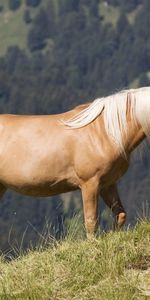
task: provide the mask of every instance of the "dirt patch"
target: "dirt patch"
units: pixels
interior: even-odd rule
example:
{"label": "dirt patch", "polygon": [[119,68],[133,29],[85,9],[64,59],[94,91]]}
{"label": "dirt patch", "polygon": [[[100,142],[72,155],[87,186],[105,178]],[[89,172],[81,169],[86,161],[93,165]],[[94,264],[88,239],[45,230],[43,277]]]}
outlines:
{"label": "dirt patch", "polygon": [[128,269],[142,270],[146,270],[150,268],[150,255],[141,255],[137,258],[136,259],[136,260],[127,264],[126,267]]}

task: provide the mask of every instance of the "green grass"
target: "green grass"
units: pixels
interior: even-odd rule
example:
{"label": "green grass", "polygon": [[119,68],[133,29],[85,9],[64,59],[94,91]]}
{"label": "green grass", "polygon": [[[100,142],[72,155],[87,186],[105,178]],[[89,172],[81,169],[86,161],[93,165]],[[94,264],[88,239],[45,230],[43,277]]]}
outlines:
{"label": "green grass", "polygon": [[75,237],[72,233],[65,240],[50,247],[44,250],[34,251],[29,251],[28,254],[8,263],[1,259],[0,266],[0,299],[14,299],[73,300],[127,300],[149,299],[150,293],[150,223],[145,221],[138,225],[132,230],[116,232],[104,233],[97,239],[90,241]]}
{"label": "green grass", "polygon": [[105,19],[103,20],[105,23],[109,23],[113,25],[114,26],[116,26],[116,24],[118,20],[120,15],[120,11],[119,8],[109,5],[106,5],[105,2],[100,2],[99,7],[99,12],[100,16],[101,16]]}
{"label": "green grass", "polygon": [[[8,0],[0,0],[0,5],[2,5],[4,9],[3,10],[1,14],[0,12],[0,42],[1,40],[0,47],[0,56],[1,56],[5,55],[6,51],[7,51],[8,47],[17,45],[18,46],[22,49],[28,50],[27,49],[27,37],[29,30],[32,25],[26,24],[23,17],[25,11],[27,7],[26,8],[25,0],[22,0],[22,4],[21,4],[20,8],[15,11],[10,10],[8,6]],[[35,17],[38,13],[41,7],[45,7],[48,3],[48,0],[42,0],[41,4],[34,8],[32,7],[28,7],[32,19],[36,18]],[[54,7],[56,11],[56,15],[57,15],[58,5],[58,0],[53,0],[54,2]]]}
{"label": "green grass", "polygon": [[132,26],[132,24],[133,24],[137,15],[141,9],[141,5],[138,5],[136,9],[131,12],[127,14],[128,20]]}
{"label": "green grass", "polygon": [[0,55],[6,54],[5,53],[8,47],[13,45],[17,45],[22,48],[25,48],[26,46],[26,42],[28,29],[27,26],[25,26],[22,16],[24,8],[23,7],[23,6],[15,12],[9,11],[8,10],[0,16],[0,39],[1,43],[0,48]]}
{"label": "green grass", "polygon": [[[22,0],[22,4],[21,4],[20,8],[15,11],[10,10],[8,6],[8,0],[0,0],[0,5],[2,5],[4,9],[3,10],[1,14],[0,12],[0,42],[1,40],[0,47],[0,56],[4,55],[8,48],[8,47],[17,45],[18,46],[22,49],[26,49],[27,47],[27,35],[30,28],[30,25],[25,23],[23,18],[26,7],[27,8],[25,4],[25,0]],[[29,8],[32,19],[33,18],[35,17],[41,7],[46,5],[48,0],[44,0],[37,8],[33,8],[31,7]]]}
{"label": "green grass", "polygon": [[25,48],[26,46],[26,40],[27,36],[28,28],[25,24],[23,19],[24,7],[23,3],[20,8],[14,12],[8,9],[8,1],[6,1],[0,0],[0,5],[5,5],[3,11],[0,15],[0,42],[1,40],[0,47],[0,56],[4,55],[6,51],[9,46],[17,45],[21,47],[21,48]]}
{"label": "green grass", "polygon": [[[101,2],[99,6],[99,14],[104,18],[104,22],[107,23],[109,23],[115,27],[119,18],[120,14],[120,9],[119,7],[115,7],[111,5],[106,5],[106,4],[105,0],[104,2]],[[141,5],[138,5],[136,9],[131,12],[126,14],[127,17],[130,24],[132,25],[134,23],[135,19],[141,8]]]}

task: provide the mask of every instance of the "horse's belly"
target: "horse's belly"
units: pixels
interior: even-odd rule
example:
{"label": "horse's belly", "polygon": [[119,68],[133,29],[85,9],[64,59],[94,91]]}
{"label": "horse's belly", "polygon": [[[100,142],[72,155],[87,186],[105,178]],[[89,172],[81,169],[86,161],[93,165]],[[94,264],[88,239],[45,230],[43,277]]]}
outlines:
{"label": "horse's belly", "polygon": [[78,187],[75,183],[67,181],[68,180],[62,180],[58,182],[41,182],[37,184],[33,184],[32,182],[19,184],[8,184],[8,188],[9,188],[21,194],[31,196],[35,196],[44,197],[51,196],[59,194],[64,193],[78,189]]}
{"label": "horse's belly", "polygon": [[73,168],[69,166],[66,160],[61,160],[55,161],[49,157],[47,160],[36,160],[32,162],[30,161],[23,163],[17,163],[10,162],[10,164],[5,165],[5,168],[0,167],[0,181],[4,186],[22,194],[34,196],[49,196],[58,194],[63,193],[77,189],[78,185],[76,175]]}

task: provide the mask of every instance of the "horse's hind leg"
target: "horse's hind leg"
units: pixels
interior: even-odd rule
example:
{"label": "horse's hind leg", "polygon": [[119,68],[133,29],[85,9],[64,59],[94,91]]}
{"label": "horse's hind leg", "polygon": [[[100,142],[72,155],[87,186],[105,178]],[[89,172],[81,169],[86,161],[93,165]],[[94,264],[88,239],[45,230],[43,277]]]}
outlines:
{"label": "horse's hind leg", "polygon": [[85,225],[87,237],[89,239],[93,238],[95,233],[97,229],[98,207],[98,191],[99,191],[98,187],[98,183],[92,179],[85,183],[84,183],[81,189],[82,193],[83,204],[84,216]]}
{"label": "horse's hind leg", "polygon": [[125,223],[126,217],[126,213],[124,209],[120,200],[120,199],[117,188],[116,184],[114,184],[101,191],[101,195],[104,201],[110,208],[115,215],[115,227],[120,227]]}

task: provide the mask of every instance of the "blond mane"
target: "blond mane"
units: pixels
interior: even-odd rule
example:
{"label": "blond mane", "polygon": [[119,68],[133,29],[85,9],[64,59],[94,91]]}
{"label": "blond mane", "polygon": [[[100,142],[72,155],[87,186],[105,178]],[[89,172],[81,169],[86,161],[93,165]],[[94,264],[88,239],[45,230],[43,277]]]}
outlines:
{"label": "blond mane", "polygon": [[140,123],[146,135],[150,137],[150,87],[144,87],[144,88],[124,90],[120,92],[107,97],[99,98],[95,100],[87,107],[67,121],[62,121],[65,125],[71,128],[80,128],[86,126],[92,122],[100,115],[103,113],[105,129],[107,133],[112,139],[119,147],[121,151],[124,151],[124,145],[122,137],[122,133],[127,131],[127,109],[130,108],[130,114],[134,121]]}

